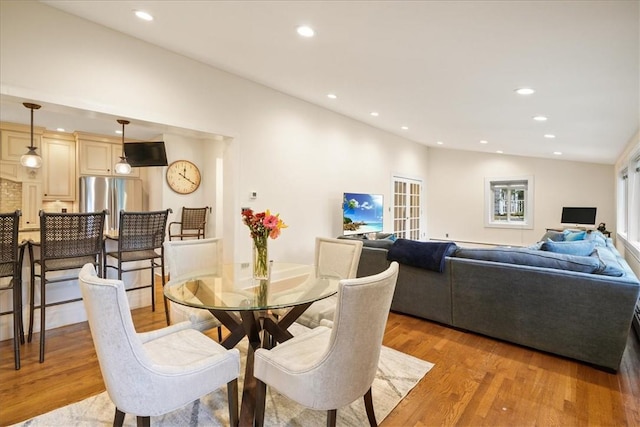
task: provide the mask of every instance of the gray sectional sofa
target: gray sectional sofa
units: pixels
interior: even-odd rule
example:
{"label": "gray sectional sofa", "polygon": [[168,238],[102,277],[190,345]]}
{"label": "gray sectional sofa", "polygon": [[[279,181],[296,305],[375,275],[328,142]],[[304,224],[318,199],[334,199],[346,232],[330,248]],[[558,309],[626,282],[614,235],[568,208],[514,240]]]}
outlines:
{"label": "gray sectional sofa", "polygon": [[[543,240],[530,248],[497,247],[488,249],[461,248],[454,245],[445,255],[441,272],[401,262],[398,280],[391,310],[412,315],[447,325],[578,360],[617,372],[625,348],[635,306],[640,290],[640,283],[609,239],[593,234],[593,249],[581,248],[576,255],[572,249],[582,244],[554,243],[553,253],[547,246],[551,240],[558,241],[564,236],[545,236]],[[395,242],[388,240],[365,240],[357,277],[374,274],[385,270],[393,257]]]}

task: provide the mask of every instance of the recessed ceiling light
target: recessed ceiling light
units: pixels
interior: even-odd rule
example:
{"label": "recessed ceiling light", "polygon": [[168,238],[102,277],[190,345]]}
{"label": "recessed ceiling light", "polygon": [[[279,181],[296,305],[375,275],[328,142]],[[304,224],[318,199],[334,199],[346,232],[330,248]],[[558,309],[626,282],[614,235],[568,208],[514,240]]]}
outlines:
{"label": "recessed ceiling light", "polygon": [[436,143],[439,145],[443,145],[444,144],[443,141],[437,141]]}
{"label": "recessed ceiling light", "polygon": [[297,27],[297,32],[300,36],[309,38],[314,36],[315,32],[311,27],[304,25]]}
{"label": "recessed ceiling light", "polygon": [[479,140],[480,144],[488,144],[488,141],[486,140],[480,140],[480,142]]}
{"label": "recessed ceiling light", "polygon": [[115,133],[118,134],[122,134],[122,130],[116,130]]}
{"label": "recessed ceiling light", "polygon": [[546,121],[549,119],[545,116],[539,115],[533,117],[533,120],[538,121]]}
{"label": "recessed ceiling light", "polygon": [[527,87],[522,87],[524,88],[519,88],[515,90],[516,93],[522,95],[530,95],[536,92],[532,89]]}
{"label": "recessed ceiling light", "polygon": [[501,150],[497,150],[496,153],[501,154],[503,154],[503,151]]}
{"label": "recessed ceiling light", "polygon": [[63,128],[57,128],[56,130],[60,132],[64,132],[66,130]]}
{"label": "recessed ceiling light", "polygon": [[552,139],[556,137],[554,134],[545,134],[544,137],[550,139]]}
{"label": "recessed ceiling light", "polygon": [[139,10],[135,10],[137,11],[134,11],[135,15],[139,18],[146,21],[151,21],[154,19],[152,15],[147,12]]}
{"label": "recessed ceiling light", "polygon": [[374,111],[370,113],[371,116],[378,117],[379,115],[379,113],[375,111]]}
{"label": "recessed ceiling light", "polygon": [[410,128],[407,126],[401,126],[401,129],[403,130],[407,130]]}
{"label": "recessed ceiling light", "polygon": [[562,155],[562,152],[556,151],[552,153],[555,155],[559,155],[557,156]]}
{"label": "recessed ceiling light", "polygon": [[337,95],[333,94],[334,93],[329,93],[327,96],[328,98],[333,99],[337,99]]}

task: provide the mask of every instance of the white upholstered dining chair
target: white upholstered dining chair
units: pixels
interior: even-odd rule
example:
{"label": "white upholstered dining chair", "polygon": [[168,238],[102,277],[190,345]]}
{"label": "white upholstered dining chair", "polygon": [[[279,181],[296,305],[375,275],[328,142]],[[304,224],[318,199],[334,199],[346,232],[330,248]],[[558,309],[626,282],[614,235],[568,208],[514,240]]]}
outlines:
{"label": "white upholstered dining chair", "polygon": [[114,425],[122,426],[126,412],[137,416],[138,425],[149,425],[151,416],[159,416],[175,410],[227,384],[230,424],[236,426],[238,417],[238,391],[237,382],[240,366],[239,353],[237,349],[228,350],[197,330],[188,322],[184,322],[146,333],[136,333],[132,319],[124,285],[121,280],[110,280],[97,277],[95,269],[91,264],[86,264],[79,273],[79,280],[91,332],[105,385],[110,398],[116,406]]}
{"label": "white upholstered dining chair", "polygon": [[332,328],[321,326],[296,336],[270,350],[260,349],[255,350],[254,375],[258,379],[257,394],[256,425],[263,425],[266,387],[271,386],[281,394],[308,408],[328,411],[327,426],[335,425],[337,409],[345,406],[363,396],[370,426],[377,425],[373,408],[371,388],[377,369],[384,332],[398,275],[398,263],[393,261],[387,270],[376,275],[355,279],[344,279],[340,281],[334,320]]}
{"label": "white upholstered dining chair", "polygon": [[[170,279],[181,275],[200,271],[215,272],[222,267],[222,238],[206,238],[200,239],[169,241],[164,241],[165,257],[169,269]],[[218,340],[221,341],[221,324],[208,310],[185,306],[167,301],[170,305],[169,314],[171,323],[177,323],[187,320],[191,322],[197,330],[203,331],[214,328],[218,328]]]}
{"label": "white upholstered dining chair", "polygon": [[[315,244],[315,259],[314,264],[316,277],[326,276],[337,277],[343,279],[355,279],[363,246],[363,242],[359,240],[340,239],[317,237]],[[337,296],[334,296],[315,302],[295,321],[310,328],[314,328],[320,325],[323,320],[333,321],[335,309],[337,301]]]}

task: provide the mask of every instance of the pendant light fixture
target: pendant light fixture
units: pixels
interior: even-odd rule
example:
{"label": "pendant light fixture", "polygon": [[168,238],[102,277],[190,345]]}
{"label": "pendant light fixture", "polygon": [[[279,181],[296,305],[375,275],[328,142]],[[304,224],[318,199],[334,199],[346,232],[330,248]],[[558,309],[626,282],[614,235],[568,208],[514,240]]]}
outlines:
{"label": "pendant light fixture", "polygon": [[119,162],[115,166],[115,172],[119,174],[129,174],[131,171],[131,167],[127,160],[124,149],[125,139],[125,126],[131,122],[122,119],[118,119],[117,122],[122,125],[122,155]]}
{"label": "pendant light fixture", "polygon": [[39,104],[27,103],[23,103],[23,105],[31,110],[31,128],[30,132],[31,140],[30,146],[28,146],[28,152],[20,157],[20,161],[21,165],[31,168],[40,168],[42,164],[42,158],[36,152],[37,147],[34,144],[34,129],[33,110],[42,108]]}

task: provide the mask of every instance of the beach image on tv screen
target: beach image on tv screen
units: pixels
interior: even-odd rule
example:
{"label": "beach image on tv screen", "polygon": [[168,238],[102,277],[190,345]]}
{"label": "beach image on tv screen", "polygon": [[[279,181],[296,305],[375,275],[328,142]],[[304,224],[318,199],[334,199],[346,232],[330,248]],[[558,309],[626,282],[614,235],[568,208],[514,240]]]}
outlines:
{"label": "beach image on tv screen", "polygon": [[374,194],[348,193],[344,193],[343,204],[343,235],[379,232],[383,231],[383,196]]}

